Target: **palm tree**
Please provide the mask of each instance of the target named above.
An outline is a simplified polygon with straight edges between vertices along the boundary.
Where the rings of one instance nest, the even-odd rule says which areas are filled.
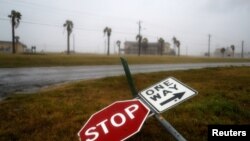
[[[142,39],[142,45],[144,53],[147,54],[148,40],[146,37]]]
[[[176,44],[177,40],[175,36],[172,38],[173,42],[174,50],[176,48]]]
[[[158,41],[158,42],[160,45],[160,50],[159,50],[161,55],[163,55],[163,50],[164,44],[165,42],[163,38],[159,38]]]
[[[19,36],[15,36],[15,47],[18,47],[18,45],[20,38]]]
[[[176,46],[178,49],[178,56],[180,56],[180,41],[178,39],[176,42]]]
[[[121,41],[119,40],[117,40],[116,43],[118,47],[118,53],[120,56],[120,49]]]
[[[67,32],[67,54],[70,54],[70,37],[69,39],[71,32],[72,34],[73,26],[73,22],[70,20],[66,20],[66,22],[62,25],[66,28]]]
[[[222,55],[224,59],[224,55],[226,50],[223,46],[223,48],[220,49],[222,50],[220,50],[222,54]]]
[[[138,40],[138,46],[139,44],[138,49],[138,56],[140,56],[141,48],[141,44],[142,36],[138,34],[136,37],[136,40]]]
[[[19,25],[21,19],[21,15],[22,16],[20,12],[13,10],[12,10],[10,15],[7,16],[11,19],[12,31],[12,53],[14,54],[16,53],[15,42],[15,27],[16,29]]]
[[[177,47],[178,49],[178,56],[180,56],[180,41],[176,39],[178,38],[174,37],[173,37],[172,41],[173,39],[174,48]]]
[[[236,46],[232,45],[230,46],[233,52],[233,56],[234,58],[235,47]]]
[[[109,57],[110,51],[110,38],[112,30],[111,28],[107,27],[105,27],[103,31],[105,35],[105,33],[107,33],[108,43],[108,47],[107,54]]]

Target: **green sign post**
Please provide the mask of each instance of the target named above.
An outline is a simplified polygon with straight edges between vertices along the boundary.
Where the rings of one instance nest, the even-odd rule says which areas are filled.
[[[135,85],[132,77],[131,74],[127,61],[123,58],[122,57],[120,58],[125,72],[128,83],[131,91],[132,95],[134,98],[137,97],[138,92],[137,91],[135,87]]]
[[[151,115],[155,115],[154,116],[160,123],[170,134],[174,136],[174,138],[178,141],[186,141],[186,140],[172,125],[166,120],[165,120],[163,116],[158,113],[152,108],[149,105],[149,107],[151,111]],[[133,97],[135,98],[138,97],[138,93],[135,86],[130,70],[127,62],[124,58],[120,57],[122,58],[120,58],[124,69],[129,86]],[[146,102],[142,99],[141,99],[146,105],[148,103]]]

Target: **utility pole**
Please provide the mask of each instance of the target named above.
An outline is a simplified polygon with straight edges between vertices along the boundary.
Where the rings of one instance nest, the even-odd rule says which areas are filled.
[[[139,35],[138,33],[139,37],[139,45],[138,54],[140,57],[141,47],[141,21],[138,22],[139,28]]]
[[[141,22],[140,20],[138,24],[139,26],[139,36],[141,32]]]
[[[242,47],[241,58],[244,58],[244,39],[242,42]]]
[[[210,38],[211,40],[211,35],[209,33],[208,38],[208,57],[210,57],[210,40],[211,42]]]

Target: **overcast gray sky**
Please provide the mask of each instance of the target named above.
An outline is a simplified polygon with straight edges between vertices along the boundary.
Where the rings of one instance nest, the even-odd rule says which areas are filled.
[[[34,0],[0,0],[0,40],[11,40],[11,28],[10,21],[7,16],[9,15],[12,9],[19,11],[22,15],[22,19],[20,24],[15,33],[20,37],[20,41],[30,46],[35,45],[38,51],[44,50],[47,51],[62,51],[66,50],[66,31],[62,25],[68,19],[73,21],[74,25],[73,34],[75,37],[75,50],[79,52],[92,53],[104,53],[106,48],[104,44],[107,40],[103,33],[103,29],[107,26],[112,27],[111,44],[111,51],[118,50],[114,43],[118,40],[125,41],[135,41],[135,38],[138,33],[138,20],[142,21],[142,36],[148,38],[150,42],[155,42],[161,37],[172,44],[172,37],[175,36],[181,41],[181,54],[185,55],[188,51],[188,55],[200,55],[207,51],[208,41],[208,34],[211,34],[211,50],[222,47],[227,47],[233,44],[236,46],[236,52],[240,52],[241,41],[245,40],[245,50],[250,51],[250,0]]]

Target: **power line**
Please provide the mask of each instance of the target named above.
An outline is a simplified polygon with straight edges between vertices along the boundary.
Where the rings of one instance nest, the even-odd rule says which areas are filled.
[[[22,21],[22,23],[32,24],[35,25],[39,25],[53,27],[62,27],[64,26],[55,25],[44,23],[40,23],[27,21]]]
[[[66,9],[60,8],[54,6],[50,6],[42,4],[34,3],[35,2],[13,1],[5,1],[3,2],[14,4],[28,6],[36,7],[42,8],[40,7],[46,8],[50,10],[52,9],[53,10],[59,12],[69,13],[81,14],[81,15],[83,14],[87,16],[98,17],[104,17],[104,15],[102,16],[99,14],[95,14],[90,12],[80,11]],[[61,25],[55,25],[44,23],[33,22],[27,21],[23,21],[24,23],[38,25],[48,26],[55,27],[61,27]],[[89,29],[80,27],[76,27],[73,29],[80,30],[94,32],[101,31],[98,29]],[[114,31],[114,33],[121,34],[132,35],[136,35],[135,33],[129,32],[118,31]],[[122,18],[119,18],[119,20],[127,21],[129,20],[134,21],[134,20]],[[151,35],[147,35],[153,37],[157,37],[159,36]],[[117,17],[113,17],[110,19],[118,19]],[[159,24],[158,26],[154,26],[154,28],[159,28]],[[48,12],[47,10],[43,10],[42,12]],[[139,28],[141,31],[141,27],[139,24]],[[50,13],[51,14],[55,14],[54,12]],[[142,23],[139,20],[140,24]],[[57,15],[59,14],[58,12]],[[107,17],[106,15],[105,18]],[[162,26],[161,24],[160,26]],[[140,30],[139,32],[141,32]],[[147,23],[148,25],[148,22]],[[149,23],[150,25],[150,22]]]
[[[21,20],[22,23],[27,24],[37,25],[51,27],[63,28],[63,26],[59,25],[44,23],[34,22],[23,20]],[[78,30],[93,32],[100,32],[103,30],[99,29],[91,29],[80,27],[76,27],[73,29]],[[114,30],[113,33],[125,35],[136,35],[136,33],[134,32],[129,32]],[[156,38],[159,36],[153,35],[145,34],[145,36]],[[0,16],[0,20],[8,21],[10,19],[6,18],[1,18]],[[194,43],[190,43],[193,44],[205,45],[206,44]],[[141,24],[139,27],[141,28]],[[141,35],[141,30],[140,33]]]
[[[64,13],[63,15],[64,17],[66,12],[67,15],[68,13],[77,14],[82,16],[83,15],[91,17],[95,17],[96,19],[96,17],[101,18],[99,17],[103,18],[103,17],[115,20],[120,20],[118,21],[122,20],[126,22],[130,21],[131,24],[132,22],[136,21],[129,18],[123,18],[117,17],[106,15],[102,15],[91,12],[75,10],[71,10],[62,8],[54,7],[55,6],[50,6],[42,4],[34,3],[35,2],[30,2],[24,1],[26,2],[20,1],[2,1],[6,3],[10,3],[11,5],[16,4],[14,5],[19,5],[32,7],[37,9],[37,7],[39,8],[43,7],[42,8],[50,9],[48,10],[53,10],[57,12],[62,12]],[[52,12],[52,13],[47,10],[43,10],[38,12],[49,12],[50,15],[56,13]],[[62,14],[57,13],[57,15],[62,15]]]
[[[54,27],[62,27],[62,26],[50,24],[44,23],[33,22],[24,20],[19,21],[22,23],[37,25],[47,26]],[[0,17],[0,20],[5,21],[7,21],[11,19],[5,18]]]
[[[63,26],[54,24],[42,23],[29,21],[25,20],[21,20],[20,22],[26,24],[28,24],[37,25],[50,27],[63,28]],[[76,27],[73,29],[78,30],[93,32],[100,32],[103,30],[99,29],[91,29],[80,27]],[[129,32],[123,31],[113,30],[113,33],[125,35],[136,35],[136,33],[134,32]],[[145,36],[156,38],[159,37],[155,35],[145,34]],[[5,18],[0,17],[0,20],[4,21],[8,21],[11,19]],[[193,44],[205,45],[206,44],[196,43],[190,43]],[[140,26],[139,26],[141,29],[141,23],[140,21]],[[140,33],[141,35],[141,30]]]
[[[63,28],[63,26],[59,25],[50,24],[46,23],[42,23],[27,21],[23,20],[20,22],[27,24],[38,25],[52,27]],[[79,30],[86,31],[95,32],[99,32],[103,30],[99,29],[90,29],[79,27],[75,27],[74,29]],[[126,35],[124,34],[129,35],[135,35],[136,33],[129,32],[119,31],[113,31],[114,33],[121,34]],[[7,21],[10,19],[4,18],[0,18],[0,20]]]
[[[2,18],[0,17],[1,22],[2,21],[7,21],[11,19],[6,18]]]

